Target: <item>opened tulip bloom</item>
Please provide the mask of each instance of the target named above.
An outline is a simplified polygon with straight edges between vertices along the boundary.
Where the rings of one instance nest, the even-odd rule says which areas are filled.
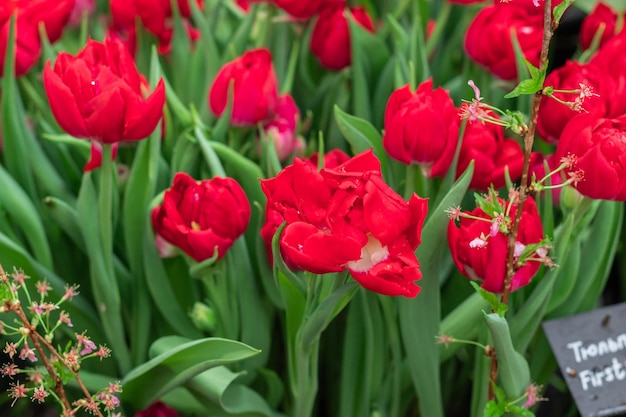
[[[291,264],[300,269],[319,274],[349,270],[354,279],[367,289],[386,295],[416,296],[420,289],[414,282],[422,277],[414,252],[421,241],[421,230],[427,210],[427,201],[414,194],[407,203],[382,180],[380,169],[380,163],[370,150],[354,157],[335,168],[325,168],[320,171],[310,163],[298,159],[272,179],[262,181],[262,189],[268,197],[268,207],[279,212],[287,223],[280,240],[281,251]]]
[[[165,99],[164,82],[160,80],[154,91],[145,99],[142,94],[140,77],[132,57],[124,45],[116,40],[107,39],[104,43],[88,40],[86,47],[75,56],[67,53],[60,53],[57,57],[53,69],[49,61],[44,68],[44,85],[51,109],[59,125],[72,136],[94,140],[105,144],[144,139],[155,129],[162,116]]]
[[[210,258],[217,254],[217,259],[221,259],[239,236],[245,232],[250,219],[250,204],[241,186],[231,178],[215,178],[198,182],[185,173],[180,172],[175,175],[172,187],[165,192],[162,204],[152,211],[152,222],[155,232],[172,244],[178,247],[196,261],[200,262]]]

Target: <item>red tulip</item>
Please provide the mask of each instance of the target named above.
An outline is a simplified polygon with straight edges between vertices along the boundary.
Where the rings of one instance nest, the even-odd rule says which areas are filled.
[[[319,15],[314,27],[310,43],[310,47],[312,52],[318,59],[322,66],[331,70],[341,70],[351,64],[351,45],[349,27],[346,14],[353,19],[357,23],[368,31],[373,32],[374,28],[372,20],[364,8],[348,8],[334,6],[324,8]]]
[[[281,254],[298,268],[315,273],[339,272],[348,268],[355,279],[365,288],[386,295],[416,296],[420,288],[413,283],[422,276],[414,252],[420,242],[422,225],[427,211],[427,201],[414,194],[407,203],[382,180],[379,162],[371,151],[367,151],[334,168],[325,168],[320,171],[311,164],[298,159],[272,179],[262,181],[261,186],[268,198],[268,207],[280,213],[287,224],[280,239]]]
[[[626,52],[626,31],[608,40],[592,58],[589,62],[590,65],[597,69],[602,73],[610,88],[604,88],[600,94],[605,94],[604,102],[607,107],[607,116],[614,117],[618,116],[626,111]]]
[[[274,116],[270,121],[263,126],[264,133],[268,139],[272,138],[278,159],[282,162],[288,159],[297,149],[302,148],[303,144],[302,140],[297,136],[297,128],[300,118],[300,112],[296,104],[291,95],[286,94],[279,97]]]
[[[523,153],[520,145],[515,139],[504,139],[504,127],[490,123],[484,123],[480,121],[468,121],[460,151],[456,174],[457,179],[464,172],[472,160],[474,161],[474,173],[469,187],[478,190],[487,190],[492,183],[497,190],[505,184],[505,168],[506,166],[513,182],[521,177],[523,162]],[[496,114],[489,112],[491,117],[497,118]]]
[[[152,211],[152,224],[155,232],[172,244],[178,247],[198,262],[211,258],[217,249],[217,259],[221,259],[237,238],[245,232],[249,222],[251,211],[249,202],[241,186],[234,179],[218,177],[197,182],[186,173],[179,172],[175,175],[172,187],[165,192],[162,204]]]
[[[580,31],[580,41],[582,49],[587,49],[589,48],[601,25],[605,25],[599,43],[600,47],[613,37],[618,34],[617,29],[618,14],[607,4],[601,1],[599,1],[591,12],[583,21]],[[626,33],[626,28],[622,23],[622,27],[619,33]]]
[[[273,237],[277,230],[284,220],[282,214],[268,205],[265,212],[265,221],[260,232],[262,238],[264,242],[269,263],[273,265],[272,242]],[[333,168],[339,166],[351,158],[341,150],[336,149],[328,152],[324,156],[324,167],[329,168]],[[318,153],[314,153],[309,158],[300,160],[310,164],[312,168],[317,168],[318,164]],[[282,255],[287,265],[292,269],[297,269],[297,266],[292,263],[284,253]]]
[[[131,55],[121,42],[108,39],[103,43],[89,40],[86,46],[75,56],[63,52],[58,55],[53,69],[49,61],[45,66],[43,76],[44,85],[51,109],[60,126],[72,136],[90,139],[106,144],[143,139],[153,132],[162,116],[165,99],[165,91],[162,79],[151,95],[144,99],[141,90],[140,76]]]
[[[583,64],[573,61],[568,61],[565,65],[551,72],[546,79],[545,85],[550,86],[557,90],[581,90],[580,94],[554,92],[554,96],[560,100],[569,103],[569,106],[559,102],[549,97],[542,97],[540,104],[537,125],[537,131],[542,138],[551,143],[557,142],[568,121],[581,112],[597,114],[599,116],[612,116],[611,107],[617,104],[614,96],[616,92],[614,82],[605,69],[597,65]],[[622,114],[625,109],[620,109]]]
[[[499,293],[503,291],[506,272],[506,264],[508,253],[508,234],[503,233],[498,225],[494,226],[494,214],[485,212],[479,207],[468,213],[471,218],[461,216],[458,228],[454,219],[450,221],[448,229],[448,242],[452,256],[454,262],[462,274],[471,279],[481,281],[481,287],[490,292]],[[540,243],[543,239],[543,227],[534,200],[529,196],[524,205],[517,237],[517,247],[523,249],[527,245]],[[540,267],[540,262],[530,259],[526,264],[519,268],[512,279],[510,291],[514,291],[529,283]],[[510,221],[515,218],[517,207],[517,202],[512,204],[508,213],[504,214],[509,203],[498,198],[502,210],[499,214],[505,215],[508,219],[510,231]]]
[[[453,158],[458,140],[458,130],[460,123],[457,110],[447,91],[440,87],[433,90],[432,85],[432,78],[419,85],[416,91],[412,93],[408,84],[394,91],[388,100],[385,112],[385,132],[383,138],[384,147],[391,157],[406,164],[420,164],[427,177],[443,177],[449,168]]]
[[[178,417],[178,413],[176,411],[160,401],[157,401],[144,410],[136,413],[134,417]]]
[[[573,175],[577,180],[573,185],[582,195],[595,199],[626,201],[626,114],[614,119],[600,118],[592,114],[581,114],[570,121],[563,131],[559,140],[555,154],[558,160],[567,156],[575,158],[576,162],[573,166],[565,170],[565,174],[568,179]]]
[[[38,59],[41,51],[41,43],[39,31],[39,24],[43,24],[47,36],[50,42],[55,42],[60,38],[74,6],[74,0],[20,0],[16,1],[5,1],[0,12],[0,56],[4,57],[6,53],[10,26],[10,16],[16,12],[16,51],[15,74],[19,76],[28,72]],[[0,63],[0,77],[4,71],[4,58]]]
[[[226,64],[220,69],[211,86],[209,94],[209,107],[216,116],[220,116],[226,108],[229,95],[229,86],[232,86],[232,105],[231,124],[238,126],[248,126],[267,121],[273,117],[278,103],[278,84],[272,62],[272,57],[270,51],[266,49],[257,49],[246,52],[240,57]]]
[[[474,18],[467,30],[465,38],[465,49],[468,55],[472,60],[485,67],[491,72],[502,79],[511,80],[517,77],[517,65],[510,32],[514,31],[526,59],[538,67],[541,48],[543,29],[543,8],[536,8],[531,5],[493,5],[483,8]]]

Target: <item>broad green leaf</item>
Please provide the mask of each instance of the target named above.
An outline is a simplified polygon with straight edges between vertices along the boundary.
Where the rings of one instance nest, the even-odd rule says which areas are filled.
[[[530,383],[530,373],[528,364],[525,358],[514,349],[507,320],[495,313],[485,314],[485,321],[489,329],[493,339],[498,366],[498,377],[499,385],[503,388],[507,398],[519,398]]]
[[[116,352],[116,358],[121,372],[126,372],[131,366],[131,362],[129,350],[125,340],[125,329],[122,317],[120,293],[117,280],[111,266],[107,265],[103,251],[98,222],[93,220],[98,218],[99,208],[96,190],[91,177],[91,172],[84,174],[77,203],[77,212],[90,263],[90,275],[93,295],[98,306],[103,328],[112,350]]]
[[[473,340],[478,333],[479,328],[483,323],[483,312],[489,308],[489,303],[482,298],[478,293],[473,293],[461,304],[459,305],[445,317],[441,320],[439,333],[460,339],[469,340]],[[439,356],[441,363],[448,359],[459,349],[464,345],[456,342],[446,346],[441,344],[439,349],[440,351]]]
[[[29,152],[24,137],[28,133],[26,127],[26,119],[22,102],[18,92],[15,78],[16,30],[16,14],[13,14],[10,19],[7,44],[4,60],[2,83],[2,99],[0,103],[0,117],[2,121],[0,127],[2,132],[3,142],[2,154],[4,163],[11,175],[18,180],[28,196],[35,201],[37,196],[32,168],[30,163]]]
[[[554,288],[551,295],[546,312],[549,313],[567,301],[575,289],[581,277],[579,271],[582,256],[580,239],[576,239],[571,243],[571,247],[563,260],[559,260],[558,265],[559,273],[555,280]]]
[[[155,245],[155,236],[150,224],[150,220],[146,218],[145,236],[141,246],[143,249],[143,260],[147,287],[156,307],[161,313],[164,319],[181,335],[196,338],[201,336],[201,332],[193,326],[188,315],[178,301]],[[151,207],[155,206],[154,199],[150,206]]]
[[[430,212],[422,232],[423,242],[416,252],[424,278],[420,281],[421,293],[414,299],[398,299],[401,332],[412,378],[418,397],[421,414],[434,417],[443,416],[443,409],[439,368],[439,348],[435,343],[435,338],[439,332],[440,316],[440,260],[445,241],[447,227],[449,220],[444,210],[460,203],[466,191],[473,174],[473,162],[453,186],[439,206]],[[422,318],[416,321],[416,317]]]
[[[162,353],[145,363],[135,368],[126,375],[123,381],[124,390],[121,397],[137,410],[144,408],[163,395],[175,388],[180,386],[204,371],[218,366],[237,362],[250,357],[259,353],[259,351],[243,343],[226,339],[216,338],[207,338],[179,344]]]
[[[373,80],[377,79],[384,66],[389,58],[389,53],[387,47],[384,42],[375,35],[369,32],[352,19],[348,19],[350,32],[352,53],[352,62],[351,66],[352,74],[352,102],[354,114],[366,120],[371,120],[371,100],[370,93],[374,87]]]
[[[8,172],[0,165],[0,184],[2,188],[2,192],[0,192],[0,206],[6,210],[14,223],[23,233],[35,257],[45,268],[53,269],[52,255],[42,220],[36,208],[26,193]]]
[[[304,324],[299,330],[301,333],[302,342],[304,346],[308,346],[321,336],[321,334],[331,321],[348,303],[356,293],[360,287],[355,281],[351,281],[344,284],[333,292],[320,303],[306,320]]]
[[[602,201],[594,220],[589,227],[591,233],[580,251],[584,254],[584,263],[581,259],[579,273],[580,279],[575,289],[565,303],[551,313],[550,317],[560,317],[592,309],[596,304],[598,299],[606,284],[622,229],[624,207],[621,203],[606,201]]]
[[[351,146],[353,153],[357,154],[374,147],[374,152],[381,162],[381,168],[382,172],[386,172],[387,158],[387,154],[382,144],[382,138],[379,132],[367,121],[358,117],[350,115],[344,112],[337,106],[334,107],[334,115],[338,126],[343,135]]]

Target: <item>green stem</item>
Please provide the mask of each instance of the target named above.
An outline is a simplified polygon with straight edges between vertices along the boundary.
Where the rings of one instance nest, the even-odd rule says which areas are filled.
[[[295,349],[296,381],[296,392],[294,392],[294,405],[292,417],[312,417],[318,388],[318,366],[319,344],[319,337],[309,346],[302,346],[300,338],[296,338],[297,345]]]
[[[434,30],[430,37],[426,40],[426,55],[430,57],[441,36],[444,32],[445,27],[447,22],[452,8],[452,4],[446,0],[440,10],[436,20]]]
[[[112,250],[113,252],[112,235],[112,192],[113,188],[112,179],[112,171],[113,165],[111,160],[112,154],[112,145],[102,144],[102,161],[100,169],[100,187],[98,199],[99,203],[100,227],[103,254],[108,270],[113,274]]]

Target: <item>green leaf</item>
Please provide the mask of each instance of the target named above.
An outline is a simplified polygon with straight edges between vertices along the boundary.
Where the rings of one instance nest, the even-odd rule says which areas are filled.
[[[422,290],[415,299],[398,299],[400,325],[403,342],[406,350],[410,372],[419,400],[421,414],[435,417],[443,416],[443,409],[439,365],[439,348],[435,343],[435,338],[439,332],[440,318],[440,279],[441,281],[440,259],[446,240],[446,231],[449,220],[444,210],[460,203],[466,191],[473,174],[473,162],[452,187],[439,206],[430,212],[423,229],[423,242],[418,248],[416,253],[421,265],[423,277],[420,283]],[[422,318],[416,321],[416,317]]]
[[[473,293],[445,317],[442,320],[440,324],[440,333],[460,339],[471,340],[475,339],[479,329],[483,323],[483,310],[489,309],[489,303],[484,300],[478,293]],[[464,346],[460,343],[453,343],[448,346],[440,345],[440,361],[443,362],[453,356],[456,351]]]
[[[142,246],[143,250],[143,261],[147,287],[156,307],[161,313],[163,317],[179,334],[190,337],[196,338],[201,336],[201,332],[193,326],[190,319],[176,297],[163,263],[158,253],[154,242],[155,237],[150,223],[150,219],[146,219],[145,235]],[[150,205],[150,207],[155,207],[156,197]]]
[[[567,301],[549,315],[553,317],[559,317],[576,313],[594,308],[600,295],[604,288],[609,275],[615,254],[620,238],[624,213],[623,204],[609,201],[602,201],[595,218],[589,227],[591,233],[580,251],[584,254],[584,263],[581,259],[579,271],[579,276],[583,278],[577,282],[576,291],[572,292]]]
[[[381,168],[382,172],[386,172],[387,158],[387,154],[382,144],[382,138],[379,132],[367,121],[358,117],[350,115],[344,112],[336,105],[334,107],[334,115],[339,129],[350,145],[354,154],[357,154],[374,147],[374,152],[381,162]]]
[[[136,277],[142,275],[142,244],[144,233],[143,229],[146,224],[145,220],[150,214],[148,206],[155,193],[156,184],[158,173],[158,167],[161,139],[160,123],[149,138],[139,143],[125,189],[123,208],[124,237],[128,260],[131,270]],[[151,85],[155,85],[160,77],[160,69],[158,65],[158,57],[153,47],[151,61]]]
[[[0,165],[0,184],[2,184],[2,192],[0,192],[0,207],[4,208],[10,216],[15,225],[21,229],[33,252],[36,259],[46,268],[53,269],[53,263],[51,251],[41,218],[36,208],[26,193],[8,172]]]
[[[510,92],[503,97],[508,98],[512,98],[517,97],[523,94],[527,95],[534,94],[542,89],[543,85],[543,80],[533,79],[527,79],[522,81]]]
[[[530,372],[528,364],[525,358],[514,349],[507,320],[495,313],[485,314],[485,321],[489,329],[493,339],[498,366],[498,376],[500,384],[506,394],[507,398],[519,398],[530,383]]]
[[[496,401],[492,400],[486,403],[483,416],[486,417],[500,417],[504,415],[505,413],[504,406],[500,404],[496,403]]]
[[[259,351],[243,343],[226,339],[216,338],[206,338],[179,344],[145,363],[135,368],[127,374],[123,381],[124,390],[121,396],[125,401],[133,405],[136,410],[142,409],[169,391],[180,386],[199,374],[207,370],[218,366],[237,362],[255,355],[259,353]],[[161,339],[154,343],[159,343]]]
[[[351,66],[352,74],[352,90],[353,94],[352,99],[353,111],[355,115],[366,120],[371,120],[372,113],[370,92],[374,89],[374,84],[370,85],[371,81],[376,80],[389,58],[389,53],[386,44],[379,38],[365,29],[351,18],[348,19],[350,32],[352,53],[352,62]]]
[[[17,179],[27,194],[31,199],[36,200],[37,196],[29,152],[24,138],[28,131],[22,102],[18,92],[15,77],[16,33],[16,14],[14,13],[10,19],[8,40],[4,60],[4,74],[2,78],[2,99],[0,103],[0,117],[2,121],[0,127],[2,132],[3,142],[2,156],[6,167],[13,177]]]
[[[474,281],[469,282],[476,291],[484,300],[488,302],[491,307],[491,309],[499,315],[502,316],[505,314],[508,308],[507,304],[502,303],[497,295],[482,288]]]
[[[117,280],[111,266],[107,265],[103,251],[98,222],[93,220],[98,217],[99,209],[96,190],[91,177],[91,172],[84,174],[77,203],[77,212],[90,263],[90,276],[93,294],[98,306],[103,328],[112,350],[116,352],[116,357],[121,372],[127,371],[131,366],[130,355],[125,337],[124,324],[122,319],[120,293]]]
[[[511,404],[507,406],[507,411],[515,414],[521,417],[535,417],[534,413],[520,405]]]
[[[575,1],[576,0],[564,0],[564,1],[555,7],[554,6],[553,15],[553,25],[558,25],[559,24],[562,17],[565,12]]]
[[[355,280],[344,284],[323,300],[320,304],[306,320],[305,324],[299,330],[301,333],[303,347],[311,345],[314,341],[320,337],[323,331],[337,314],[343,310],[343,309],[353,297],[360,287]]]

